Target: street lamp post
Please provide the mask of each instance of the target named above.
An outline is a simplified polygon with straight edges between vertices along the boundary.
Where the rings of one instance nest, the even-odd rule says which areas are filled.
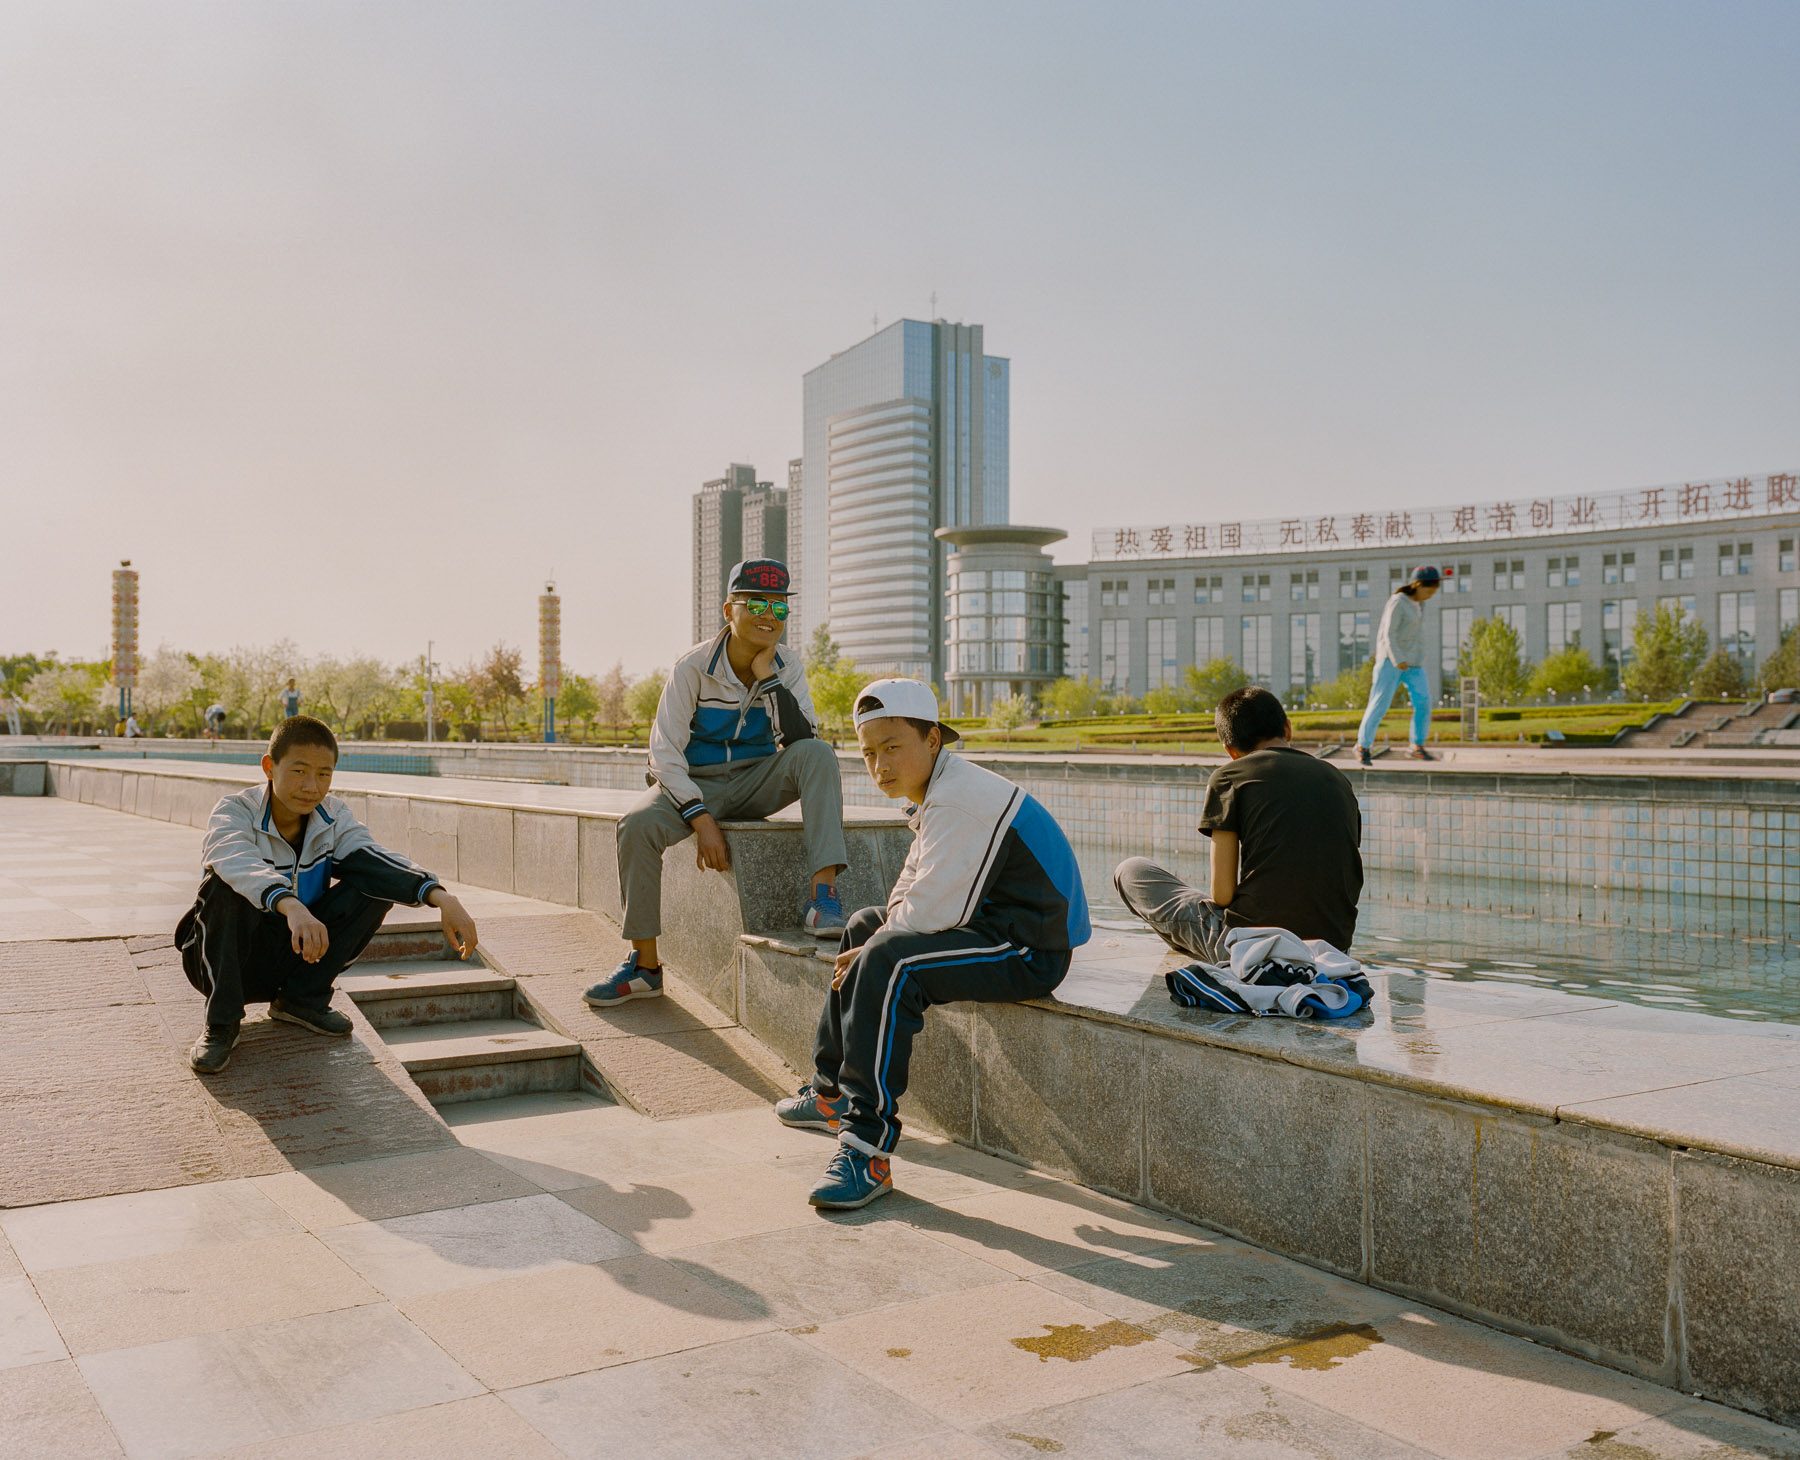
[[[423,698],[426,742],[430,744],[435,742],[435,698],[433,677],[435,668],[433,657],[434,641],[428,641],[428,650],[425,660],[425,670],[426,682]]]

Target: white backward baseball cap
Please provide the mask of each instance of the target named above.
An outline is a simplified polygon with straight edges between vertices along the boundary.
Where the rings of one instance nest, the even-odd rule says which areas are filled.
[[[889,678],[871,682],[860,691],[855,702],[853,720],[856,729],[871,720],[893,717],[914,719],[936,724],[946,745],[959,739],[959,733],[940,719],[937,695],[930,685],[913,679]]]

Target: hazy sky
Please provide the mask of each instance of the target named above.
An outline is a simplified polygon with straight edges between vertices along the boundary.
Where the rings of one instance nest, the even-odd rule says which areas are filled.
[[[206,649],[291,636],[306,650],[459,660],[502,638],[535,650],[536,594],[552,569],[565,595],[564,659],[579,670],[667,664],[689,636],[690,494],[735,459],[780,482],[801,444],[801,373],[900,314],[984,323],[989,352],[1012,357],[1012,516],[1070,528],[1072,558],[1098,523],[1435,503],[1625,487],[1800,466],[1800,11],[1797,3],[1298,4],[664,3],[2,2],[0,31],[0,651],[106,652],[110,568],[128,555],[143,572],[143,640]]]

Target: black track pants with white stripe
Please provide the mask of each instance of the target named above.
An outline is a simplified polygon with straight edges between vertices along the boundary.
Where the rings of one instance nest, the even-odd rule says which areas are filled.
[[[888,930],[881,909],[867,908],[849,918],[840,949],[860,949],[840,989],[829,992],[816,1035],[814,1089],[829,1098],[841,1093],[849,1099],[839,1138],[872,1154],[893,1151],[901,1130],[896,1104],[906,1088],[912,1041],[922,1028],[925,1010],[932,1005],[959,1001],[1008,1002],[1050,994],[1068,971],[1069,952],[1026,949],[968,926],[925,935]]]
[[[317,963],[308,964],[293,950],[286,918],[259,909],[210,871],[204,878],[195,905],[183,919],[175,935],[189,982],[207,999],[206,1023],[236,1026],[242,1019],[246,1001],[264,1001],[279,997],[301,1006],[316,1008],[329,1004],[335,978],[364,950],[392,905],[341,882],[332,885],[310,910],[328,929],[329,949]]]

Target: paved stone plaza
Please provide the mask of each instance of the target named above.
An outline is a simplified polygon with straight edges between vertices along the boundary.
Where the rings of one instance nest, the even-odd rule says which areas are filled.
[[[830,1144],[775,1124],[724,1020],[664,1040],[644,1069],[676,1081],[678,1056],[714,1069],[664,1120],[580,1091],[429,1107],[364,1020],[353,1040],[329,1042],[256,1018],[225,1077],[203,1084],[180,1061],[200,1008],[165,946],[192,879],[199,832],[50,798],[0,799],[0,1205],[0,1456],[519,1457],[1428,1456],[1655,1460],[1800,1455],[1800,1434],[1485,1328],[948,1142],[909,1137],[895,1162],[897,1194],[859,1214],[821,1217],[804,1200]],[[609,924],[563,907],[459,887],[478,917],[539,956],[602,962],[620,950]],[[689,998],[610,1012],[611,1037],[641,1045],[698,1006]],[[40,1123],[46,1107],[77,1118],[79,1140]],[[57,1201],[57,1190],[109,1193]]]

